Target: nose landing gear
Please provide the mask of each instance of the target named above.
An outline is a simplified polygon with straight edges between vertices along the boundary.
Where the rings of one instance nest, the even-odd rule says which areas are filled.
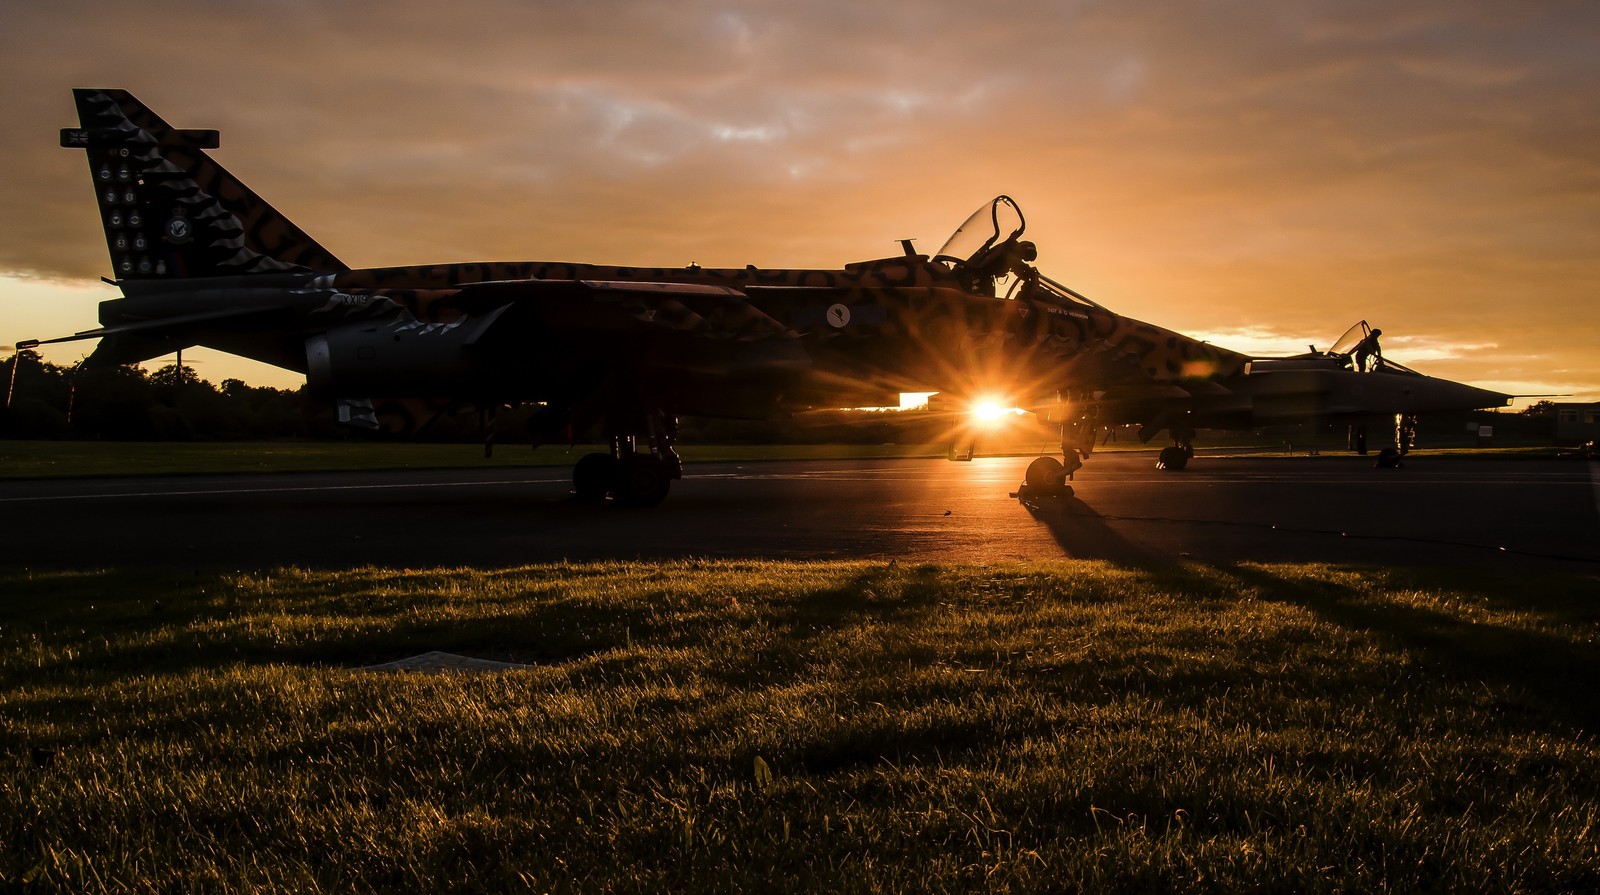
[[[1049,497],[1068,497],[1074,494],[1073,486],[1066,484],[1069,473],[1063,463],[1053,457],[1045,456],[1033,460],[1026,470],[1024,480],[1010,496],[1025,501],[1036,498]]]
[[[1025,472],[1024,480],[1010,496],[1025,502],[1040,498],[1072,497],[1075,489],[1067,483],[1083,465],[1083,458],[1092,451],[1098,424],[1098,407],[1089,400],[1078,404],[1081,409],[1077,418],[1063,418],[1061,426],[1062,461],[1046,455],[1033,460]]]

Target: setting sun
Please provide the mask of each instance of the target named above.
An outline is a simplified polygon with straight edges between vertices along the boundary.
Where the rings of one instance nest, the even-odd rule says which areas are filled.
[[[998,426],[1011,411],[1002,403],[993,399],[984,399],[976,403],[972,410],[973,417],[978,424],[987,427]]]

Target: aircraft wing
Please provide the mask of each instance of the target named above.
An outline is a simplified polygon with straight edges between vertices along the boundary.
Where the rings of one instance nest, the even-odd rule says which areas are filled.
[[[485,364],[539,366],[532,378],[599,383],[626,376],[643,383],[675,382],[674,405],[685,414],[754,417],[816,407],[871,406],[897,402],[899,393],[929,378],[925,374],[903,383],[888,374],[910,362],[888,354],[901,349],[893,339],[879,338],[896,318],[887,291],[869,293],[832,286],[683,283],[670,281],[597,279],[481,281],[461,286],[451,303],[477,319],[499,310],[498,319],[477,329],[466,344]],[[903,297],[930,290],[910,288]]]
[[[505,307],[507,312],[494,326],[485,329],[478,341],[486,344],[522,326],[537,325],[553,329],[598,330],[660,329],[714,339],[755,340],[796,336],[790,328],[754,305],[746,294],[737,288],[702,284],[641,281],[573,280],[484,281],[463,286],[455,302],[465,309]]]

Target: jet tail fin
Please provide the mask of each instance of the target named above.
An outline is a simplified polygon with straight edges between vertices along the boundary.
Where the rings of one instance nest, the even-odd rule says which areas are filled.
[[[220,144],[217,130],[174,129],[125,90],[80,88],[73,90],[81,127],[61,130],[61,145],[86,151],[117,281],[162,280],[288,272],[341,272],[349,268],[205,153]]]

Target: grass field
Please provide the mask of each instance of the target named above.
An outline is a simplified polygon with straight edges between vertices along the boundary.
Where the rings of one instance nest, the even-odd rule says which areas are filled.
[[[0,850],[0,888],[9,891],[585,891],[1579,892],[1600,890],[1600,615],[1595,578],[1247,565],[1143,570],[1065,561],[988,567],[841,563],[717,563],[550,565],[503,571],[281,571],[213,577],[150,573],[0,573]],[[437,649],[528,666],[494,673],[368,672],[359,668]]]

